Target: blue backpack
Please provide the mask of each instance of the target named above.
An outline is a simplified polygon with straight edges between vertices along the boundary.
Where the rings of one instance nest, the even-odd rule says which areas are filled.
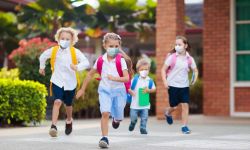
[[[138,81],[139,77],[139,76],[137,73],[134,77],[133,82],[132,80],[131,90],[134,90]],[[128,93],[127,96],[127,103],[131,103],[132,99],[132,95]],[[153,85],[153,80],[151,79],[150,78],[148,88],[151,89],[152,89]]]

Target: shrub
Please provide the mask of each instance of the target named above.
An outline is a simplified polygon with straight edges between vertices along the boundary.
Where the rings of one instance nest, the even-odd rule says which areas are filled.
[[[16,69],[12,69],[8,70],[7,68],[2,68],[0,71],[0,80],[1,78],[14,79],[19,79],[19,72],[17,68]]]
[[[45,118],[46,102],[47,91],[45,86],[44,85],[37,82],[31,81],[26,81],[7,79],[0,79],[0,121],[4,124],[26,123],[28,123],[32,121],[37,122],[39,122]]]
[[[201,113],[202,113],[203,107],[202,109],[203,103],[202,104],[203,100],[203,89],[202,80],[200,79],[198,79],[195,84],[196,85],[190,86],[190,113],[196,113],[194,114]]]
[[[46,67],[46,76],[42,78],[41,77],[38,72],[39,68],[39,63],[38,59],[41,53],[45,50],[51,47],[57,43],[55,43],[50,41],[49,39],[45,38],[44,39],[38,38],[34,38],[27,41],[28,40],[22,40],[19,42],[19,46],[17,49],[13,50],[11,54],[9,55],[9,59],[13,60],[18,68],[20,73],[20,79],[40,81],[38,82],[49,85],[49,79],[50,81],[51,72],[50,67]]]

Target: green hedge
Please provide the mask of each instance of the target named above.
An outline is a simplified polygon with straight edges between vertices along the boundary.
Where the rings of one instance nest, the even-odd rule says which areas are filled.
[[[0,80],[1,78],[14,79],[19,79],[19,70],[17,68],[8,70],[7,68],[2,68],[0,71]]]
[[[4,78],[0,79],[0,120],[2,124],[15,124],[28,123],[32,121],[37,122],[39,122],[45,118],[46,102],[47,91],[45,86],[44,85],[37,82],[31,81],[26,81],[7,79],[2,79]]]

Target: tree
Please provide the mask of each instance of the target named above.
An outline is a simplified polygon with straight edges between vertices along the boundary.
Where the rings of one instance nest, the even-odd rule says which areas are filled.
[[[17,32],[18,34],[17,23],[17,19],[15,15],[15,14],[12,13],[0,12],[0,23],[1,21],[0,28],[0,48],[4,53],[4,67],[7,67],[7,57],[6,57],[11,51],[13,49],[17,47],[18,39],[16,38]]]

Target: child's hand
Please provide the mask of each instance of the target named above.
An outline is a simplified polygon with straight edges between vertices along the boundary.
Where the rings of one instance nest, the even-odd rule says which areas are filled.
[[[72,70],[77,71],[77,66],[72,64],[70,66]]]
[[[163,82],[166,89],[169,89],[169,87],[166,79],[164,82]]]
[[[149,90],[147,86],[146,88],[144,88],[143,92],[146,93],[150,93],[150,88]]]
[[[44,76],[45,76],[45,69],[39,69],[39,73]]]
[[[84,97],[85,91],[80,89],[77,93],[76,95],[76,99],[78,99],[82,96],[83,99]]]
[[[116,80],[115,79],[115,77],[109,74],[108,76],[107,74],[107,78],[112,81]]]
[[[130,93],[134,98],[136,96],[135,92],[131,90]]]

